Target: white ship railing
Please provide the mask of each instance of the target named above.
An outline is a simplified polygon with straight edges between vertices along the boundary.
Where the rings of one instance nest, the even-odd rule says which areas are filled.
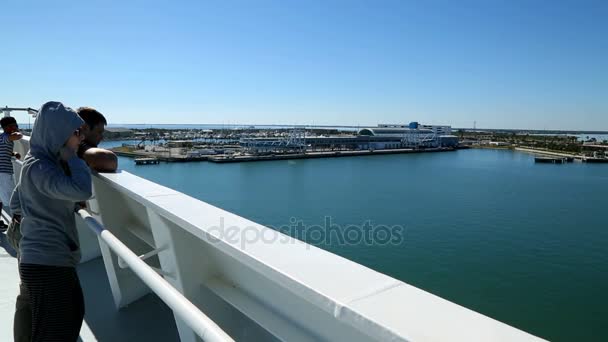
[[[98,236],[92,233],[81,216],[77,216],[83,262],[102,256],[115,305],[119,309],[150,293],[150,287],[144,283],[149,275],[157,281],[160,276],[235,340],[260,341],[272,340],[301,341],[541,341],[539,338],[341,257],[181,193],[123,171],[115,173],[97,174],[93,177],[94,197],[88,201],[89,213],[107,230]],[[173,312],[181,341],[197,341],[200,335],[188,311]],[[15,143],[15,149],[24,156],[28,149],[28,139]],[[145,268],[146,276],[142,278],[136,273]],[[156,270],[156,275],[152,269],[142,266],[143,262]],[[85,220],[91,221],[90,217],[81,212]],[[134,254],[121,255],[128,249]],[[110,231],[115,238],[108,239]]]
[[[110,232],[107,230],[84,209],[80,209],[77,214],[85,221],[88,226],[117,256],[121,258],[132,271],[160,298],[169,306],[178,317],[182,320],[204,341],[234,341],[231,337],[226,334],[219,326],[203,313],[148,265],[142,259],[136,255]]]

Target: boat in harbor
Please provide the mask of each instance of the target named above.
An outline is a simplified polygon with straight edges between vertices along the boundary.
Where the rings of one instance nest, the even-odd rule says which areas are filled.
[[[534,157],[536,163],[542,163],[559,164],[563,164],[567,162],[567,158],[559,157],[539,156]]]
[[[608,158],[600,158],[588,157],[583,159],[583,162],[590,163],[608,163]]]
[[[582,161],[588,163],[608,163],[608,155],[607,157],[605,153],[597,152],[597,151],[593,153],[593,156],[587,157],[583,157]]]
[[[159,164],[160,161],[156,158],[147,158],[144,157],[140,158],[135,158],[134,160],[136,165],[146,165],[155,164]]]

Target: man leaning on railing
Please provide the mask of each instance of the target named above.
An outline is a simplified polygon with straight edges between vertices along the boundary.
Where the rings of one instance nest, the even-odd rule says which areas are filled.
[[[85,136],[83,141],[80,145],[78,151],[78,156],[86,162],[92,170],[100,172],[114,172],[117,167],[117,158],[114,153],[106,149],[98,148],[99,144],[103,138],[103,135],[107,122],[104,116],[98,111],[91,107],[81,107],[77,109],[78,115],[84,120],[86,124],[83,128],[82,132]]]

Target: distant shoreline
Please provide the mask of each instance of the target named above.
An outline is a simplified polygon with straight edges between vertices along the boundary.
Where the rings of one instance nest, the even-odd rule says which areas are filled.
[[[247,128],[251,127],[258,128],[309,128],[346,129],[351,130],[369,127],[375,127],[378,125],[321,125],[295,124],[291,125],[287,124],[192,124],[163,123],[159,124],[135,123],[128,124],[124,123],[111,123],[106,127],[119,128],[142,129],[150,128],[183,129],[211,129],[234,128]],[[453,127],[452,131],[479,132],[491,132],[495,133],[499,132],[531,134],[571,135],[608,135],[608,131],[574,130],[549,130],[527,129],[495,128],[463,128]],[[26,128],[34,123],[19,123],[19,126]]]
[[[267,127],[272,128],[292,128],[296,127],[301,128],[337,128],[356,129],[368,127],[375,127],[378,125],[362,125],[358,126],[346,125],[295,125],[273,124],[119,124],[111,123],[107,127],[124,128],[134,127],[137,128],[161,128],[166,127],[169,129],[177,129],[180,127],[212,127],[217,129],[226,128],[249,128],[247,127],[263,128]],[[524,129],[517,129],[475,128],[458,128],[454,127],[452,131],[485,132],[512,132],[534,134],[556,134],[579,135],[583,134],[594,135],[608,135],[608,131],[569,130],[546,130]]]

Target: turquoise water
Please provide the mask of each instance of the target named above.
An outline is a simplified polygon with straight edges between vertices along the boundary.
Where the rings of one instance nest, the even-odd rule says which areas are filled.
[[[608,252],[608,166],[576,163],[564,165],[534,164],[532,155],[517,152],[493,150],[463,150],[455,152],[229,164],[196,163],[135,166],[131,159],[120,158],[121,168],[266,225],[281,226],[300,219],[305,225],[322,224],[328,215],[336,225],[361,225],[369,219],[374,225],[404,226],[403,239],[394,244],[348,244],[313,242],[321,247],[494,318],[542,337],[556,341],[599,341],[608,339]]]

